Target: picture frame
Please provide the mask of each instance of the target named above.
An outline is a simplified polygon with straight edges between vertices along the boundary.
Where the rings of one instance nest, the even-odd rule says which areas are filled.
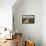
[[[35,15],[23,15],[22,18],[22,24],[34,24],[35,22]]]

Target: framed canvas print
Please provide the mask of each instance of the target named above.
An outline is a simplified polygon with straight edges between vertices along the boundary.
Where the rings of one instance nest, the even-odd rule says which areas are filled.
[[[23,15],[22,18],[22,24],[34,24],[35,22],[35,15]]]

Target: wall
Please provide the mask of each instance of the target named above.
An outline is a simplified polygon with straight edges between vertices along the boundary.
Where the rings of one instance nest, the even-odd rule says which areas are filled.
[[[36,45],[37,46],[41,46],[41,13],[40,15],[41,11],[41,1],[39,0],[23,0],[23,2],[19,3],[21,4],[16,7],[16,5],[14,5],[13,10],[14,17],[15,23],[14,21],[15,26],[15,30],[18,30],[18,32],[22,32],[25,39],[26,38],[27,38],[35,41]],[[22,24],[22,15],[35,15],[35,24]]]
[[[46,46],[46,0],[43,1],[43,0],[41,2],[41,36],[42,40],[41,38],[42,42],[42,46]]]
[[[17,1],[15,0],[0,0],[0,27],[6,27],[10,29],[12,29],[12,8],[13,4]]]

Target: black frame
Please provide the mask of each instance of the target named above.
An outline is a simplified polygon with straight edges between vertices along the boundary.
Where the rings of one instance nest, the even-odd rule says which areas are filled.
[[[23,15],[22,18],[22,24],[34,24],[35,22],[35,15]],[[27,21],[29,22],[24,22]]]

